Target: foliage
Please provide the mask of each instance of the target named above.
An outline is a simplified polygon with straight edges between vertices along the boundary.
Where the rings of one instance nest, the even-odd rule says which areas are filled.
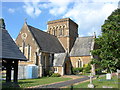
[[[58,73],[54,73],[50,76],[53,77],[59,77],[62,76]]]
[[[85,64],[83,68],[83,72],[86,73],[90,73],[91,67],[91,65],[89,64]]]
[[[94,50],[91,52],[93,56],[97,56],[100,58],[96,59],[93,59],[91,63],[94,64],[99,64],[103,69],[107,69],[107,72],[113,72],[117,70],[115,69],[120,69],[120,9],[115,10],[110,16],[109,16],[107,20],[106,19],[104,25],[102,25],[102,35],[95,39],[95,41],[97,45],[98,46],[96,50]]]
[[[72,68],[72,70],[73,74],[77,74],[83,71],[83,70],[82,66],[81,68]]]
[[[96,70],[95,68],[95,72],[98,74],[101,74],[102,72],[102,68],[98,68]]]
[[[53,73],[53,71],[49,71],[49,75],[50,77]]]

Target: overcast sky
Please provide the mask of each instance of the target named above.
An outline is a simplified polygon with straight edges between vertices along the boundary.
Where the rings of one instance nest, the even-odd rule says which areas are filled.
[[[79,31],[79,36],[92,36],[95,31],[97,35],[100,35],[101,29],[101,25],[103,25],[105,20],[116,8],[117,10],[119,0],[3,0],[1,6],[0,4],[0,8],[2,5],[2,15],[0,17],[2,17],[5,19],[6,27],[6,28],[12,37],[15,39],[20,31],[24,23],[24,19],[27,18],[27,23],[32,26],[40,29],[44,31],[46,31],[47,27],[47,22],[51,20],[54,20],[64,18],[70,18],[78,24],[79,26],[78,33]]]

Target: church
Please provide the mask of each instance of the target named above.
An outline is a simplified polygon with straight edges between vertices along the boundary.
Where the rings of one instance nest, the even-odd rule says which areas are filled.
[[[17,44],[19,48],[26,57],[29,60],[27,61],[21,61],[20,60],[19,65],[34,65],[38,66],[38,77],[41,77],[45,75],[46,73],[46,71],[53,71],[54,73],[58,73],[61,75],[72,74],[72,68],[82,67],[86,64],[87,64],[91,61],[93,57],[90,52],[91,50],[95,49],[95,45],[94,38],[96,37],[95,35],[91,36],[83,37],[79,37],[78,32],[78,24],[77,24],[72,20],[69,18],[64,18],[58,20],[48,21],[47,26],[47,32],[43,31],[32,26],[27,24],[27,22],[25,22],[19,34],[16,39],[16,44]],[[95,74],[95,67],[93,64],[91,72]]]

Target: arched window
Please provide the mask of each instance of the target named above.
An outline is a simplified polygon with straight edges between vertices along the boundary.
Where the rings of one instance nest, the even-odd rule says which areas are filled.
[[[35,65],[38,65],[39,61],[38,63],[38,59],[37,52],[35,52],[34,55],[34,59]]]
[[[24,55],[25,53],[25,42],[23,40],[22,45],[22,51]]]
[[[53,35],[55,35],[55,26],[52,31]]]
[[[65,35],[65,26],[63,26],[62,33],[62,35]]]
[[[76,67],[83,67],[83,63],[82,60],[78,60],[76,63]]]
[[[31,60],[31,46],[29,44],[25,46],[25,49],[24,54],[28,60]]]
[[[60,25],[59,30],[59,36],[61,36],[63,31],[62,32],[62,27]]]
[[[49,29],[48,33],[51,34],[52,34],[52,28],[49,28]]]

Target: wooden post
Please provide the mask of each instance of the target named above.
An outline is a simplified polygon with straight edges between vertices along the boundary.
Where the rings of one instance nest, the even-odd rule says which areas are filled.
[[[11,82],[11,67],[12,63],[11,65],[12,62],[11,61],[7,61],[6,70],[6,82]]]
[[[17,83],[18,81],[18,60],[15,60],[14,63],[14,83]]]

